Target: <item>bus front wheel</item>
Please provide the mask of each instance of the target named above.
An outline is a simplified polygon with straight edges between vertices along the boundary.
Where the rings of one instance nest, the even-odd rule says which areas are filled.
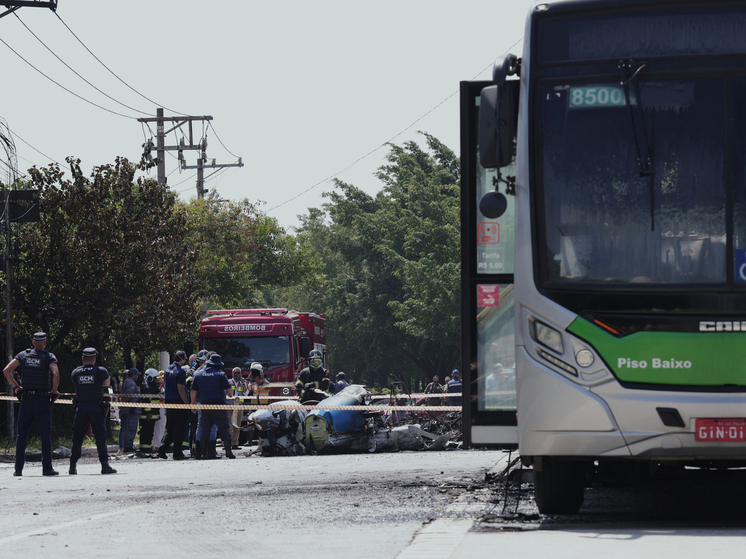
[[[552,457],[543,457],[540,466],[534,468],[535,481],[534,486],[536,503],[540,513],[545,514],[577,514],[584,501],[585,474],[584,462],[568,460],[562,460]]]

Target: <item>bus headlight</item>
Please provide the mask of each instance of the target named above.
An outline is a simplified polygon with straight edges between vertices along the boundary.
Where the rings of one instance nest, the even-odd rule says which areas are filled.
[[[534,324],[534,333],[536,341],[559,354],[564,353],[561,334],[554,329],[540,322],[536,321]]]
[[[592,365],[594,361],[594,356],[592,352],[587,349],[583,349],[578,351],[575,357],[577,364],[581,367],[586,368]]]
[[[554,356],[549,354],[542,350],[538,350],[539,355],[548,361],[561,369],[566,372],[576,377],[578,376],[578,372],[574,368],[563,361]]]
[[[281,391],[282,396],[289,396],[291,391],[290,392],[290,388],[286,387],[283,387]]]

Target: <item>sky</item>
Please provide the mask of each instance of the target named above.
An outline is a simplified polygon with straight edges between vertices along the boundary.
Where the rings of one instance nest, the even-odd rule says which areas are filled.
[[[120,156],[138,162],[144,141],[155,140],[156,125],[139,123],[137,118],[154,118],[158,107],[164,107],[164,116],[213,116],[209,128],[195,121],[193,132],[196,143],[206,133],[208,158],[219,164],[235,163],[242,157],[243,168],[205,169],[206,189],[215,189],[221,199],[249,199],[291,233],[309,207],[321,207],[336,178],[374,195],[383,187],[374,172],[386,163],[387,143],[425,142],[420,132],[430,133],[459,155],[459,81],[490,78],[493,60],[508,50],[520,56],[526,16],[534,0],[381,0],[374,2],[319,0],[315,2],[235,0],[212,2],[189,0],[59,0],[56,13],[47,8],[25,7],[0,19],[0,117],[11,131],[22,177],[34,165],[41,167],[57,161],[65,170],[68,155],[79,159],[86,174]],[[167,185],[185,202],[196,196],[196,170],[181,170],[173,152],[166,154]],[[186,165],[196,166],[198,151],[185,151]],[[165,145],[176,145],[183,135],[172,131]],[[0,181],[8,181],[7,167],[0,162]]]

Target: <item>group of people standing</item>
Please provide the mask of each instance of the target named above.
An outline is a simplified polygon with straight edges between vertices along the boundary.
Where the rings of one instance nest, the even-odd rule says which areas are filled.
[[[25,453],[30,428],[35,418],[40,432],[42,451],[42,472],[44,476],[55,476],[60,473],[53,468],[51,442],[51,405],[59,396],[58,388],[60,379],[56,356],[46,350],[47,338],[45,332],[38,332],[33,335],[32,347],[17,354],[2,371],[21,403],[18,415],[14,476],[21,476],[25,463]],[[108,464],[105,420],[109,407],[104,401],[103,388],[110,384],[110,376],[106,369],[95,364],[97,355],[96,349],[89,347],[82,351],[82,365],[72,372],[71,378],[76,394],[74,399],[75,411],[69,474],[77,475],[77,462],[81,456],[84,437],[90,426],[95,437],[102,474],[113,474],[117,471]],[[18,378],[13,374],[17,369],[21,369]]]
[[[431,382],[425,387],[424,394],[442,394],[449,393],[455,395],[448,398],[448,405],[453,406],[461,406],[462,402],[462,381],[460,373],[457,369],[452,372],[450,377],[446,376],[444,384],[440,384],[438,375],[434,375]],[[431,406],[435,406],[442,405],[443,397],[429,397],[427,403]]]
[[[145,378],[140,382],[141,372],[136,368],[128,369],[119,389],[119,400],[130,405],[120,406],[120,450],[132,450],[137,429],[140,425],[140,452],[157,452],[158,457],[166,459],[170,447],[174,460],[186,460],[185,449],[189,447],[191,458],[217,458],[216,441],[219,433],[227,458],[235,458],[233,450],[237,448],[243,411],[240,406],[254,396],[259,404],[268,404],[269,383],[264,377],[262,364],[255,362],[251,366],[249,379],[244,379],[242,370],[237,367],[232,370],[230,381],[223,369],[225,365],[219,354],[203,350],[188,359],[184,351],[176,351],[174,362],[161,373],[152,368],[145,371]],[[59,371],[55,355],[46,350],[47,338],[43,331],[33,335],[32,347],[16,355],[2,371],[21,403],[19,410],[14,475],[22,476],[29,431],[35,418],[41,435],[43,476],[59,475],[52,465],[51,432],[51,406],[59,395]],[[109,464],[106,441],[106,420],[109,414],[109,404],[104,397],[104,389],[110,385],[111,378],[106,368],[96,365],[97,349],[90,347],[82,351],[82,365],[72,372],[71,378],[76,394],[74,399],[75,411],[69,473],[75,476],[85,434],[90,427],[95,438],[102,474],[117,473]],[[308,366],[299,373],[296,388],[302,402],[323,399],[348,387],[344,372],[337,373],[335,383],[331,382],[323,365],[323,353],[315,349],[309,353]],[[441,386],[437,374],[424,390],[428,394],[454,394],[449,400],[449,405],[461,405],[462,384],[459,371],[455,369],[447,383]],[[166,406],[165,438],[154,447],[154,432],[161,408],[161,390]],[[227,405],[227,396],[234,396],[235,411],[210,408]],[[430,405],[440,405],[441,396],[427,399]],[[199,411],[190,407],[195,404],[201,404]]]
[[[239,405],[245,397],[260,393],[268,393],[268,382],[264,379],[262,365],[257,363],[252,364],[250,384],[243,380],[241,369],[233,369],[231,382],[223,370],[224,364],[219,354],[203,350],[187,359],[185,352],[177,351],[173,362],[162,374],[163,398],[166,404],[179,404],[184,407],[167,407],[165,436],[158,446],[157,455],[164,460],[171,445],[174,460],[185,460],[184,441],[191,439],[192,458],[216,458],[216,435],[220,434],[227,458],[235,458],[232,441],[239,442],[232,434],[228,411],[208,407],[212,405],[227,405],[227,397],[235,394]],[[51,406],[59,395],[60,374],[55,355],[46,350],[47,338],[43,331],[33,335],[32,347],[17,354],[2,371],[21,403],[19,407],[14,476],[22,476],[30,427],[36,419],[41,439],[43,476],[54,476],[60,473],[53,468],[51,441]],[[96,365],[98,351],[90,346],[82,351],[82,365],[70,373],[75,392],[75,413],[69,474],[77,475],[77,463],[81,456],[83,440],[90,427],[95,438],[102,474],[113,474],[117,471],[109,465],[106,438],[106,420],[109,414],[109,404],[104,397],[104,390],[111,384],[111,378],[106,368]],[[141,383],[138,368],[130,368],[119,388],[119,400],[133,405],[120,406],[120,449],[133,449],[135,435],[140,425],[141,451],[156,450],[152,445],[154,426],[159,417],[161,394],[161,374],[154,369],[148,369]],[[191,409],[190,404],[202,404],[200,411]]]
[[[183,452],[188,449],[192,458],[217,458],[216,442],[219,434],[225,448],[226,457],[235,458],[232,450],[239,448],[238,443],[242,411],[237,406],[236,417],[222,409],[203,408],[198,411],[190,409],[191,404],[216,405],[227,405],[227,396],[234,396],[234,401],[239,407],[250,395],[269,391],[262,386],[270,384],[264,378],[262,365],[256,362],[251,365],[250,379],[244,381],[242,369],[235,367],[229,381],[223,369],[225,365],[217,353],[203,350],[187,358],[184,351],[176,351],[174,362],[163,373],[163,397],[165,405],[174,404],[184,407],[166,407],[166,427],[165,436],[156,449],[158,457],[166,459],[170,450],[175,461],[188,458]],[[127,433],[124,437],[125,450],[131,450],[126,446],[134,438],[135,424],[127,427]],[[122,389],[123,395],[131,391]],[[141,430],[141,452],[143,447]]]

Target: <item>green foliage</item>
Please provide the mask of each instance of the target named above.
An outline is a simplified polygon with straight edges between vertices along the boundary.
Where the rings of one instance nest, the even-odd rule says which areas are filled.
[[[385,186],[374,198],[352,185],[337,181],[335,192],[325,194],[329,200],[323,210],[311,209],[301,220],[296,239],[315,264],[314,271],[297,287],[273,292],[273,302],[307,311],[326,313],[330,367],[334,370],[343,370],[356,382],[386,386],[392,380],[430,378],[435,372],[443,375],[457,364],[460,354],[460,236],[459,161],[452,152],[432,136],[425,135],[428,151],[424,151],[414,142],[392,147],[386,164],[376,174]]]
[[[22,225],[16,243],[21,252],[20,262],[15,268],[14,294],[17,340],[24,348],[34,330],[42,329],[48,333],[50,346],[67,368],[77,364],[71,354],[89,344],[109,353],[120,352],[126,365],[131,367],[133,351],[140,362],[147,352],[180,345],[196,318],[196,295],[193,268],[197,252],[186,244],[186,213],[175,205],[175,197],[152,180],[134,179],[136,167],[124,158],[118,158],[115,164],[95,167],[89,179],[84,176],[77,160],[69,159],[73,180],[67,180],[56,164],[43,169],[31,168],[31,186],[40,191],[41,217],[40,223]]]
[[[268,287],[295,283],[308,268],[294,238],[286,233],[275,219],[262,214],[257,207],[246,199],[237,202],[217,199],[214,193],[206,199],[191,201],[184,206],[187,213],[188,227],[187,243],[198,252],[194,273],[202,309],[246,308],[261,306],[257,299],[257,292]]]
[[[89,344],[100,348],[109,360],[131,366],[133,353],[140,366],[159,349],[175,349],[196,332],[199,309],[262,306],[283,306],[326,315],[331,369],[344,370],[352,381],[387,387],[390,381],[404,379],[411,387],[436,373],[444,375],[458,363],[460,348],[459,160],[435,138],[425,134],[426,150],[414,142],[392,147],[385,164],[376,175],[384,187],[375,197],[339,180],[322,209],[311,208],[293,237],[246,199],[238,202],[218,200],[216,195],[182,204],[152,180],[134,179],[137,168],[125,159],[95,168],[88,179],[81,172],[78,161],[70,160],[72,176],[69,180],[57,166],[31,170],[31,187],[41,190],[42,221],[18,226],[19,236],[15,243],[21,252],[14,281],[17,345],[25,346],[34,330],[45,329],[64,373],[77,364],[72,354]]]
[[[432,159],[414,143],[407,144],[406,149],[395,149],[388,158],[393,164],[383,168],[378,175],[398,207],[391,229],[397,231],[401,248],[391,247],[391,257],[397,261],[396,276],[402,283],[404,297],[389,302],[400,329],[419,339],[440,343],[444,338],[458,334],[460,327],[460,244],[459,162],[454,154],[434,138],[426,135],[429,147],[434,153]]]
[[[246,299],[253,279],[251,275],[251,256],[258,250],[255,237],[257,211],[254,206],[246,200],[239,202],[228,202],[211,198],[193,200],[184,205],[187,216],[187,242],[198,254],[193,271],[197,290],[201,297],[203,306],[207,308],[233,308],[240,307]]]

